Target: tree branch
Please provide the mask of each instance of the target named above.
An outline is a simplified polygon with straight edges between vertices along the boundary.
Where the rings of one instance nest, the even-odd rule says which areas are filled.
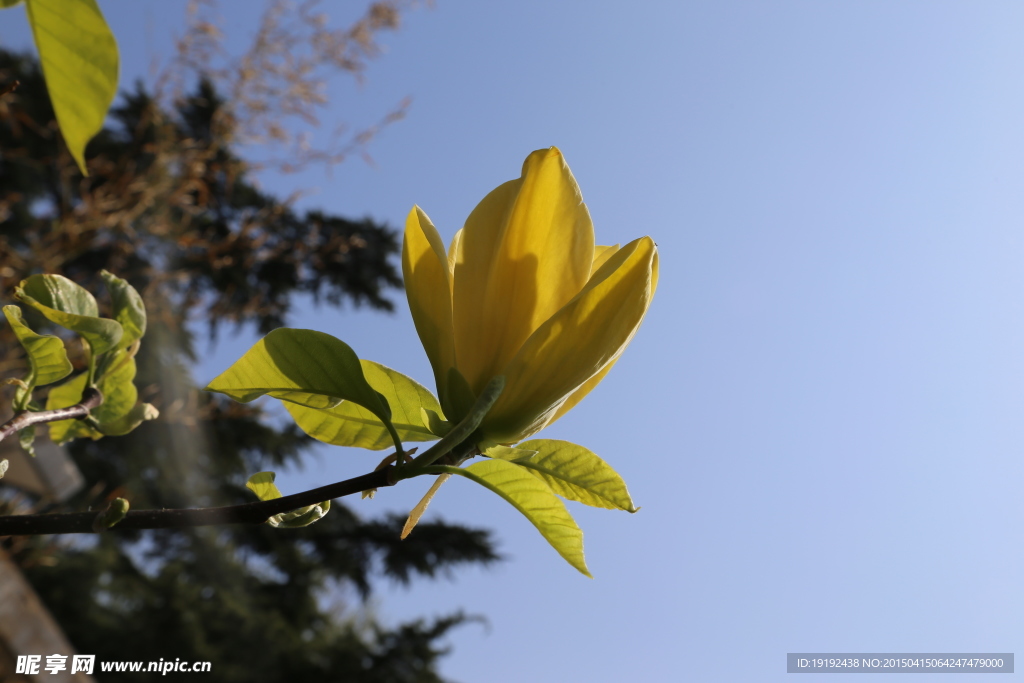
[[[371,473],[311,490],[271,500],[231,506],[206,508],[146,510],[130,510],[124,519],[114,526],[112,530],[176,528],[233,524],[261,524],[273,515],[370,489],[394,485],[391,473],[394,467],[386,467]],[[94,533],[93,522],[100,511],[76,513],[0,516],[0,536],[82,533]]]
[[[0,426],[0,441],[9,436],[27,427],[37,424],[70,419],[80,419],[88,416],[91,410],[102,404],[103,396],[97,389],[90,387],[83,392],[81,401],[77,404],[64,408],[34,412],[25,411],[20,413],[6,423]]]

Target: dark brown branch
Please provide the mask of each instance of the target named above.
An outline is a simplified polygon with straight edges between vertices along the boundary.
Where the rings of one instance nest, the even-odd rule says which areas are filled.
[[[88,416],[91,409],[95,408],[102,404],[103,396],[97,389],[89,387],[82,393],[82,399],[78,404],[65,408],[34,412],[22,412],[0,427],[0,441],[9,436],[27,427],[37,424],[70,419],[80,419]]]
[[[16,79],[0,91],[0,98],[6,95],[14,92],[20,85],[20,81]]]
[[[394,485],[390,474],[393,467],[386,467],[358,477],[300,493],[272,500],[232,506],[207,508],[147,510],[132,510],[111,530],[175,528],[232,524],[260,524],[273,515],[374,488]],[[99,511],[77,513],[0,516],[0,536],[82,533],[93,533],[93,523]]]

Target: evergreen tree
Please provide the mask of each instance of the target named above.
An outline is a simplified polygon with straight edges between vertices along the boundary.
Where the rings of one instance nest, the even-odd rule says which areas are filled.
[[[190,320],[202,319],[211,334],[224,322],[268,331],[286,322],[293,296],[304,293],[330,305],[355,304],[390,311],[388,290],[401,284],[392,262],[399,246],[394,231],[369,219],[355,220],[315,211],[299,212],[253,185],[246,163],[235,153],[237,123],[209,80],[201,80],[189,95],[168,106],[139,85],[112,111],[112,124],[89,145],[90,177],[82,178],[60,140],[37,64],[29,57],[0,51],[0,85],[20,80],[18,90],[0,98],[0,289],[6,299],[20,280],[35,272],[60,273],[99,293],[98,272],[103,268],[129,280],[146,299],[151,324],[138,355],[140,399],[158,405],[162,416],[124,437],[73,442],[68,446],[88,485],[66,508],[80,510],[123,495],[136,509],[234,504],[253,500],[243,485],[249,473],[296,464],[312,444],[295,426],[275,427],[255,406],[237,404],[196,390],[188,371],[196,357]],[[325,681],[438,681],[439,638],[466,618],[462,614],[388,628],[327,609],[324,598],[334,588],[350,586],[365,599],[376,575],[407,583],[416,576],[432,577],[464,564],[491,562],[497,558],[487,532],[439,522],[420,524],[415,535],[400,542],[401,518],[362,520],[337,500],[328,515],[311,526],[290,531],[262,525],[109,533],[85,539],[12,538],[4,542],[78,650],[105,660],[210,660],[216,681],[283,680],[308,676]],[[20,355],[9,329],[0,333],[0,377],[15,374]],[[118,673],[118,681],[148,680],[145,674]]]

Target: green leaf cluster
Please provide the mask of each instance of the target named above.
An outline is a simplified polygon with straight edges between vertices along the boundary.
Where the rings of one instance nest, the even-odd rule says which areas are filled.
[[[22,281],[15,291],[16,298],[55,324],[79,335],[85,343],[88,370],[49,390],[45,410],[69,407],[79,403],[86,388],[93,387],[100,391],[104,401],[84,420],[63,420],[50,423],[50,438],[58,444],[79,436],[98,439],[105,435],[124,435],[145,421],[156,418],[159,412],[152,405],[138,402],[138,393],[134,383],[136,368],[134,357],[146,328],[146,312],[140,294],[126,281],[104,270],[101,275],[111,295],[113,319],[100,317],[98,304],[91,293],[76,283],[60,275],[34,275]],[[61,337],[53,335],[43,335],[32,330],[18,306],[8,305],[3,308],[4,315],[25,351],[29,368],[25,378],[9,380],[17,385],[14,403],[15,411],[40,410],[31,400],[34,388],[55,383],[67,377],[73,369]],[[33,427],[20,432],[22,446],[31,452],[35,433]]]
[[[88,175],[84,157],[86,145],[102,128],[109,107],[116,93],[119,71],[119,57],[117,44],[95,0],[23,0],[44,73],[47,88],[58,123],[68,149],[84,175]],[[0,6],[7,8],[19,4],[18,0],[3,0]]]
[[[265,394],[280,400],[301,429],[314,438],[333,445],[379,450],[394,446],[399,459],[395,479],[437,474],[438,479],[411,513],[402,532],[403,539],[412,531],[441,484],[454,474],[491,489],[521,512],[568,563],[589,577],[583,554],[583,535],[562,499],[600,508],[637,511],[623,480],[605,461],[585,447],[565,441],[538,439],[521,443],[516,447],[482,442],[475,431],[503,389],[504,379],[496,377],[465,411],[466,416],[458,425],[448,422],[436,397],[416,381],[386,366],[359,358],[347,344],[329,335],[314,330],[282,329],[272,331],[206,387],[210,391],[219,392],[245,403]],[[277,527],[309,524],[327,511],[321,506],[312,506],[270,522]],[[280,497],[270,473],[259,473],[246,484],[263,500]],[[409,463],[403,458],[402,443],[440,440]],[[489,459],[462,468],[463,462],[480,453]]]

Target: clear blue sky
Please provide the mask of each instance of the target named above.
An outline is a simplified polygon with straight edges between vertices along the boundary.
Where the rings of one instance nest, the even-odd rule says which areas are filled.
[[[429,513],[494,529],[509,560],[493,570],[460,572],[456,581],[385,590],[375,610],[388,621],[460,608],[488,616],[490,629],[468,626],[455,633],[444,673],[465,683],[539,681],[783,681],[786,652],[1020,652],[1024,635],[1022,457],[1024,436],[1024,6],[1020,2],[623,2],[441,0],[410,15],[360,89],[343,84],[333,93],[337,118],[369,123],[406,94],[415,97],[410,116],[373,141],[374,168],[352,161],[333,173],[264,179],[275,190],[320,188],[302,204],[401,224],[412,203],[421,204],[448,239],[487,190],[516,176],[528,151],[559,145],[583,189],[601,243],[625,242],[648,233],[660,244],[661,285],[643,328],[613,372],[590,397],[543,436],[585,443],[619,469],[643,510],[635,515],[573,507],[584,532],[592,582],[568,567],[509,505],[466,481],[448,483]],[[397,315],[307,312],[293,321],[344,338],[360,353],[429,383],[431,375],[403,302]],[[125,53],[124,85],[169,43],[170,28],[180,26],[183,3],[101,1]],[[285,490],[347,478],[376,463],[374,455],[328,448],[304,472],[281,478]],[[427,486],[417,480],[353,505],[363,514],[409,509]],[[201,381],[216,375],[253,340],[246,336],[221,344],[196,373]],[[26,44],[20,11],[4,11],[0,37],[8,45]],[[229,32],[248,30],[247,2],[226,3]]]

